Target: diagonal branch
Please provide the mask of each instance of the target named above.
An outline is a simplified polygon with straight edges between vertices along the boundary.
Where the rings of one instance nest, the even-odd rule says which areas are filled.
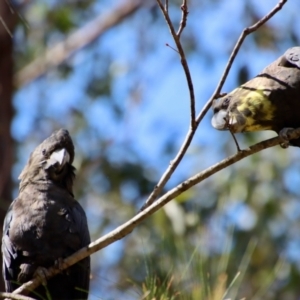
[[[187,134],[183,143],[174,159],[170,163],[168,167],[164,173],[141,209],[142,210],[154,202],[177,167],[185,154],[193,138],[197,128],[204,117],[210,108],[213,100],[217,98],[222,88],[234,60],[246,36],[255,31],[277,13],[283,6],[288,0],[281,0],[271,11],[256,23],[253,25],[244,29],[237,42],[236,43],[228,61],[225,69],[218,84],[216,89],[199,114],[196,118],[195,122],[195,126],[191,126]],[[193,87],[185,57],[184,53],[181,46],[180,41],[176,38],[176,34],[172,30],[173,26],[168,16],[165,12],[164,15],[169,26],[173,39],[175,40],[186,76],[190,93],[191,104],[193,101],[194,94]],[[157,0],[157,1],[160,6],[160,0]],[[178,48],[179,44],[181,48]],[[161,5],[160,7],[163,11]],[[180,49],[183,51],[181,53]]]
[[[1,300],[3,298],[7,299],[20,300],[35,300],[35,299],[30,297],[17,294],[10,293],[4,292],[0,292],[0,296]]]
[[[287,140],[279,136],[256,144],[233,155],[227,158],[199,173],[191,177],[175,187],[162,196],[154,203],[125,223],[92,243],[88,246],[81,249],[64,260],[59,269],[55,267],[51,267],[48,271],[50,275],[49,278],[57,274],[61,271],[76,263],[86,257],[100,250],[116,241],[121,239],[133,231],[134,228],[138,226],[141,222],[153,214],[170,201],[192,187],[221,170],[251,155],[284,142]],[[41,284],[40,278],[36,278],[24,284],[12,293],[17,294],[27,294],[28,290],[32,290]],[[300,128],[288,131],[288,139],[296,139],[300,137]]]
[[[90,22],[70,35],[63,41],[51,48],[47,49],[45,53],[35,59],[15,74],[15,79],[14,81],[16,88],[27,84],[45,73],[51,67],[57,66],[67,59],[75,52],[91,43],[108,29],[116,25],[133,13],[146,2],[142,0],[130,0],[128,1],[124,1],[108,13],[100,15]]]

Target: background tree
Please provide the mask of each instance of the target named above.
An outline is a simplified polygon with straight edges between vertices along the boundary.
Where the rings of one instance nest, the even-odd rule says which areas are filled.
[[[155,1],[124,1],[112,6],[111,1],[71,1],[45,1],[23,3],[18,9],[18,25],[14,33],[15,83],[18,87],[12,99],[16,113],[11,128],[12,135],[17,144],[17,161],[12,172],[14,180],[18,176],[30,152],[43,138],[59,127],[67,127],[74,138],[77,155],[75,164],[78,170],[75,194],[87,211],[92,236],[96,238],[121,224],[132,216],[142,205],[162,173],[176,154],[189,126],[188,90],[177,53],[164,44],[174,45]],[[140,299],[147,291],[159,296],[195,299],[212,297],[234,280],[234,284],[227,297],[233,299],[297,299],[299,292],[299,190],[299,150],[292,148],[286,150],[276,147],[262,152],[220,172],[194,188],[190,189],[142,224],[129,236],[92,256],[93,278],[90,298],[119,299]],[[277,1],[207,1],[189,3],[188,25],[181,36],[195,87],[197,113],[201,109],[216,86],[235,41],[243,28],[254,23],[273,7]],[[297,1],[290,0],[278,14],[245,41],[234,63],[223,90],[228,91],[256,74],[288,48],[299,44]],[[208,114],[198,131],[189,151],[164,190],[236,151],[229,133],[215,131],[210,125],[211,114]],[[99,38],[80,50],[66,57],[59,65],[55,64],[56,55],[44,57],[54,46],[69,40],[70,36],[92,20],[118,15],[121,5],[133,8],[128,13],[99,33]],[[252,134],[237,135],[241,146],[245,147],[274,134],[265,132]],[[174,23],[179,22],[181,1],[169,1],[169,12]],[[47,72],[29,72],[27,67],[38,58],[45,63]],[[86,36],[90,31],[98,26],[86,28]],[[7,12],[11,9],[5,2]]]
[[[1,208],[0,212],[1,228],[2,228],[3,221],[7,207],[11,201],[11,192],[12,188],[11,173],[14,158],[13,154],[14,145],[10,129],[13,116],[12,98],[13,96],[13,71],[14,67],[13,58],[13,42],[12,35],[16,22],[16,16],[12,13],[11,8],[8,4],[2,1],[0,4],[0,79],[0,154],[1,159],[0,164],[0,200]],[[2,280],[0,286],[0,290],[4,290],[4,285]]]

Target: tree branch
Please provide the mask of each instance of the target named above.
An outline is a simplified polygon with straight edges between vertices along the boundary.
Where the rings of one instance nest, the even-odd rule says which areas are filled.
[[[165,8],[164,8],[167,13],[168,13],[168,11],[169,5],[168,0],[165,0]]]
[[[288,0],[281,0],[271,11],[256,23],[253,25],[244,29],[238,40],[235,45],[219,82],[216,89],[199,114],[196,118],[194,126],[190,126],[189,130],[176,156],[170,163],[168,167],[162,176],[150,195],[141,209],[142,210],[149,206],[154,202],[177,167],[185,154],[189,146],[200,123],[210,108],[213,100],[218,97],[229,72],[233,62],[246,36],[255,31],[266,22],[280,10],[287,1]],[[174,40],[178,49],[179,54],[181,58],[181,62],[187,78],[188,86],[190,93],[190,100],[192,104],[195,100],[194,99],[194,93],[193,86],[185,56],[181,46],[180,41],[175,33],[173,26],[168,15],[164,10],[161,4],[160,0],[157,0],[167,22]]]
[[[50,275],[49,278],[55,275],[86,257],[100,250],[116,241],[121,239],[133,231],[134,228],[138,226],[141,222],[153,214],[170,201],[192,187],[221,170],[255,153],[282,143],[286,142],[286,140],[279,136],[258,143],[227,158],[199,173],[191,177],[175,187],[162,196],[154,203],[139,213],[131,219],[114,230],[112,231],[78,251],[64,260],[59,269],[55,267],[51,267],[48,271]],[[41,280],[38,278],[34,278],[34,279],[24,284],[12,293],[16,294],[26,294],[41,284]],[[300,128],[298,128],[288,132],[288,139],[296,139],[300,137]]]
[[[8,293],[4,292],[0,292],[0,296],[1,300],[3,298],[7,299],[24,300],[35,300],[35,299],[30,297],[17,294]]]
[[[180,40],[181,34],[182,33],[184,28],[186,27],[187,17],[188,13],[187,0],[183,0],[183,4],[181,5],[182,15],[179,28],[177,32],[177,35]]]
[[[16,87],[19,87],[27,84],[45,73],[51,67],[57,66],[67,59],[75,52],[91,43],[108,29],[118,24],[131,14],[135,12],[138,8],[144,5],[145,1],[139,0],[130,0],[128,1],[123,1],[121,5],[117,6],[113,10],[106,14],[102,14],[81,28],[71,34],[64,40],[51,48],[46,50],[44,54],[38,57],[15,74],[14,83]]]
[[[183,4],[181,6],[182,12],[182,16],[178,32],[177,34],[175,30],[167,10],[166,10],[161,1],[162,0],[157,0],[157,2],[162,12],[174,41],[180,57],[182,66],[183,67],[187,82],[190,95],[191,117],[191,128],[195,128],[195,115],[196,117],[195,108],[195,98],[193,84],[191,76],[188,65],[183,48],[180,41],[180,37],[183,30],[186,25],[186,22],[188,11],[186,0],[183,0]]]

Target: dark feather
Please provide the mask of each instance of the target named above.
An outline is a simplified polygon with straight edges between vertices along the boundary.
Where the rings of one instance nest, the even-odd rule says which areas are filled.
[[[3,274],[7,292],[11,292],[35,276],[35,272],[38,267],[48,268],[91,242],[85,213],[79,203],[74,199],[72,188],[75,170],[72,164],[74,157],[74,146],[67,130],[62,129],[55,132],[38,146],[32,153],[27,164],[19,177],[21,181],[19,195],[12,203],[5,218],[2,243],[3,263]],[[87,258],[48,280],[46,288],[41,286],[31,293],[32,297],[39,299],[47,299],[46,293],[47,289],[51,299],[87,299],[89,287],[90,259]]]

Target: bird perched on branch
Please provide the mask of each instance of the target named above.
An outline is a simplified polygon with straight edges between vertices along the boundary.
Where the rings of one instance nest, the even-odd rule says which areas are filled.
[[[80,205],[74,198],[72,189],[75,169],[72,165],[74,157],[74,147],[70,136],[67,130],[61,129],[54,133],[40,144],[31,154],[27,164],[19,176],[20,182],[19,195],[11,204],[6,216],[4,223],[2,244],[3,264],[3,274],[7,292],[11,292],[35,276],[47,277],[47,269],[55,264],[58,268],[62,260],[90,243],[90,239],[85,212]],[[60,273],[47,281],[45,286],[40,286],[34,291],[30,295],[36,299],[87,299],[88,295],[90,270],[90,258],[88,257]]]
[[[287,50],[282,56],[262,70],[262,72],[255,77],[218,100],[214,100],[213,107],[214,114],[212,120],[212,126],[219,130],[230,130],[231,133],[267,130],[272,130],[285,137],[289,128],[295,128],[300,127],[300,47],[294,47]],[[291,145],[300,147],[300,138],[289,142]]]

